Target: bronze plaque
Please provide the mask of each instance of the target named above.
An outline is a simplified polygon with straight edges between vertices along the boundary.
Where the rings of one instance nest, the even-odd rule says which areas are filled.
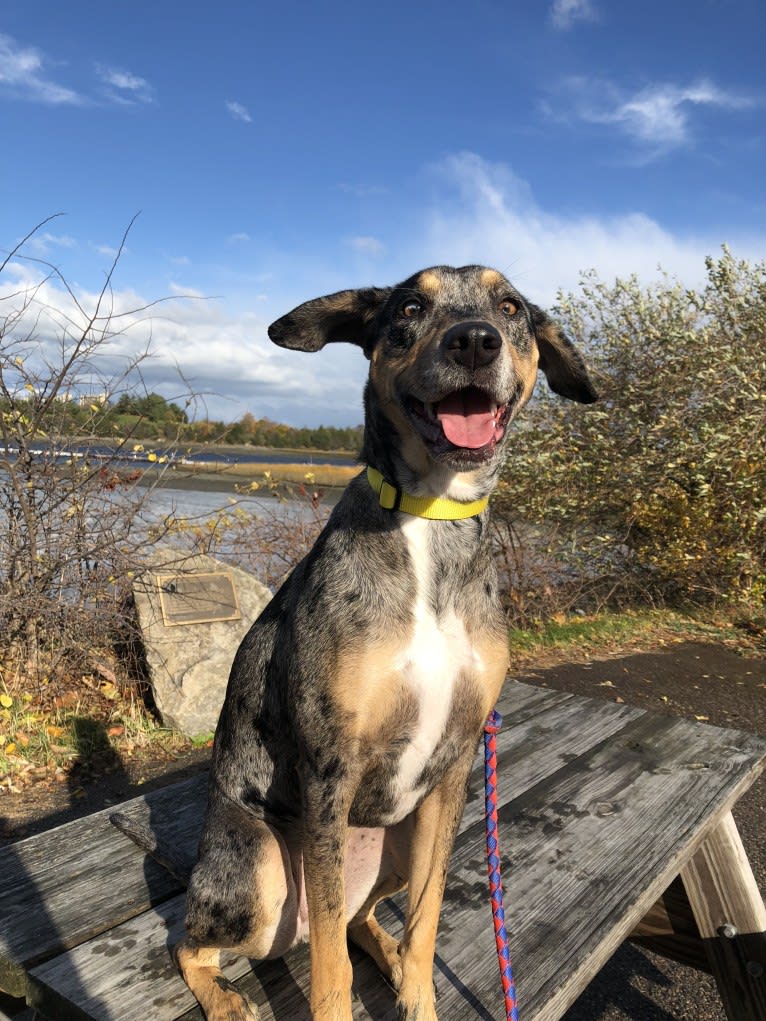
[[[163,622],[166,627],[184,625],[226,621],[240,619],[241,615],[231,573],[221,572],[157,575],[157,579]]]

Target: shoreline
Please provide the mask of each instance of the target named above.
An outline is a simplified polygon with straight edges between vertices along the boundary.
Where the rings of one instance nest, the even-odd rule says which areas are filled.
[[[275,489],[281,491],[298,487],[311,491],[318,490],[342,493],[346,486],[363,468],[357,464],[342,465],[256,462],[222,464],[218,462],[196,462],[192,464],[176,464],[151,465],[142,468],[140,478],[136,479],[137,484],[147,487],[170,489],[227,492],[240,488],[250,494],[260,492],[264,495]]]

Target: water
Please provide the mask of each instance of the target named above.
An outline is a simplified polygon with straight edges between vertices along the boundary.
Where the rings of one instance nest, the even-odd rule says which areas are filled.
[[[158,462],[172,464],[192,465],[206,463],[223,465],[232,464],[294,464],[309,468],[317,464],[346,465],[354,462],[354,454],[290,451],[276,449],[231,449],[220,447],[199,446],[180,448],[176,445],[165,448],[152,446],[146,448],[140,443],[130,443],[118,450],[106,444],[76,443],[54,448],[42,441],[29,452],[36,457],[52,457],[59,462],[74,460],[102,461],[116,467],[131,465],[149,466]],[[0,452],[12,458],[19,453],[18,448],[8,445],[0,447]]]

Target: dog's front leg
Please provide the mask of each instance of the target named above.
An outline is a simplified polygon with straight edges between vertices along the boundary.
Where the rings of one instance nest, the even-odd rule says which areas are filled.
[[[416,810],[411,847],[407,915],[404,934],[400,948],[403,978],[397,1001],[399,1016],[402,1021],[436,1021],[433,982],[433,963],[439,918],[450,855],[463,811],[473,755],[466,755],[456,764]]]
[[[304,815],[303,862],[309,917],[309,936],[311,960],[311,1008],[314,1021],[352,1021],[351,996],[352,969],[347,950],[344,871],[350,801],[347,785],[335,778],[332,782],[311,775],[304,784]]]

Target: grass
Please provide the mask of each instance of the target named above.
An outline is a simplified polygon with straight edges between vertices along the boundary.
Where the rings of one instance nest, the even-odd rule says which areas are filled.
[[[521,660],[550,656],[578,658],[583,655],[604,655],[643,649],[681,641],[705,641],[725,644],[745,653],[763,651],[761,647],[726,615],[705,613],[695,610],[684,612],[663,609],[659,610],[642,610],[606,611],[591,615],[557,615],[534,629],[511,629],[509,635],[512,659]]]
[[[153,757],[160,755],[170,758],[192,745],[185,737],[163,726],[148,712],[143,700],[133,687],[117,687],[113,681],[90,675],[71,676],[64,688],[59,684],[54,692],[45,683],[37,691],[30,691],[17,684],[6,683],[0,670],[0,788],[18,791],[32,783],[47,780],[67,781],[75,766],[97,772],[113,772],[126,762],[150,751]]]

